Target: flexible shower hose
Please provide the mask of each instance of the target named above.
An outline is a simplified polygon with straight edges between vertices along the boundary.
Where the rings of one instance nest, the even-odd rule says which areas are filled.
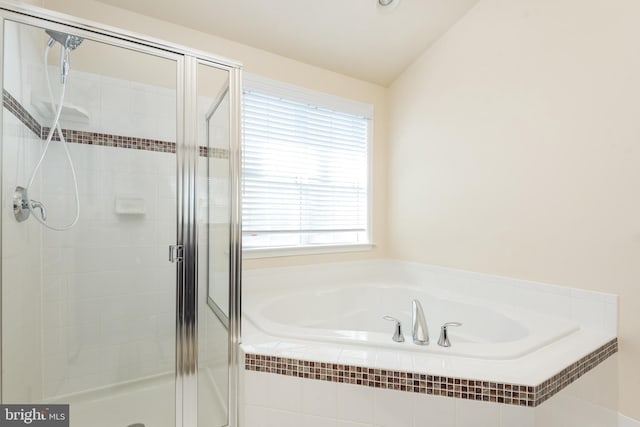
[[[54,114],[54,120],[52,125],[49,130],[43,150],[39,159],[31,175],[26,188],[26,196],[28,208],[33,217],[44,226],[49,229],[56,231],[64,231],[72,228],[77,224],[80,214],[80,204],[77,178],[76,173],[70,153],[68,148],[68,144],[63,135],[59,122],[63,106],[67,83],[67,78],[63,79],[59,101],[56,109],[48,68],[48,55],[52,44],[48,43],[45,49],[44,56],[44,67],[47,87],[51,104],[51,109]],[[73,180],[76,212],[75,217],[70,224],[62,226],[53,226],[48,224],[34,212],[32,200],[29,195],[31,187],[40,168],[44,160],[56,130],[62,143],[70,169]],[[61,55],[68,55],[68,49],[61,46]]]

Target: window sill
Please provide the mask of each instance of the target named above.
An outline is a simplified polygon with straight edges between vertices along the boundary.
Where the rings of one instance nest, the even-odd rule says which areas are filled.
[[[298,256],[318,254],[344,253],[347,252],[362,252],[370,250],[376,245],[372,243],[365,244],[331,245],[305,246],[295,247],[267,248],[251,248],[243,249],[242,253],[243,259],[252,259],[276,257]]]

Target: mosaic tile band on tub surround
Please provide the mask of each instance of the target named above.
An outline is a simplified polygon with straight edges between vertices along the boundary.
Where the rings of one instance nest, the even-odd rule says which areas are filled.
[[[142,138],[94,132],[83,131],[67,129],[62,129],[63,136],[68,143],[102,146],[158,152],[171,153],[176,153],[176,143],[172,142]],[[3,106],[14,115],[29,129],[39,138],[45,141],[51,128],[42,126],[8,91],[3,89]],[[199,146],[199,156],[204,157],[209,157],[221,159],[227,159],[229,155],[228,150],[217,148],[211,148],[203,146]],[[59,137],[56,131],[52,141],[59,141]]]
[[[429,375],[425,373],[419,373],[372,368],[334,363],[317,362],[274,356],[251,354],[245,354],[245,370],[255,371],[322,381],[342,383],[455,398],[483,401],[530,407],[536,407],[569,385],[617,352],[618,346],[616,338],[567,367],[557,374],[536,386],[530,386],[471,379]]]

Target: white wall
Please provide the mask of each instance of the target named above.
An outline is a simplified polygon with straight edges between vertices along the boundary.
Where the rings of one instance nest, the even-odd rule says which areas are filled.
[[[638,51],[640,5],[630,0],[608,2],[567,0],[484,0],[404,73],[391,89],[392,130],[390,134],[389,188],[387,193],[387,94],[385,89],[226,40],[91,1],[71,0],[44,1],[45,7],[140,32],[241,60],[249,72],[374,104],[376,113],[375,143],[375,228],[376,250],[362,254],[304,257],[246,262],[246,267],[257,267],[385,256],[388,236],[393,257],[621,294],[620,408],[625,413],[640,419],[633,389],[640,383],[640,371],[635,362],[640,354],[640,330],[634,314],[640,309],[640,294],[635,283],[640,276],[637,191],[639,150],[635,140],[640,133],[638,113],[640,62]],[[387,205],[390,217],[388,232],[386,227]]]
[[[38,400],[42,395],[41,362],[42,351],[41,342],[41,318],[40,307],[42,299],[40,286],[41,264],[41,252],[40,248],[41,230],[33,221],[18,223],[13,215],[13,194],[17,185],[25,186],[31,172],[30,166],[36,161],[40,147],[40,140],[10,112],[3,108],[2,117],[2,260],[2,322],[3,326],[2,347],[2,369],[3,401],[16,403]],[[4,86],[19,102],[29,98],[30,86],[27,77],[27,70],[39,61],[39,53],[34,48],[33,34],[9,23],[6,28],[4,37],[5,43]],[[35,198],[40,194],[35,192],[31,195]]]
[[[635,418],[640,418],[636,395],[640,380],[640,323],[636,314],[640,311],[640,199],[637,192],[640,181],[640,26],[640,3],[628,0],[599,1],[595,0],[483,0],[411,66],[391,87],[389,217],[390,252],[392,257],[620,294],[620,411]]]

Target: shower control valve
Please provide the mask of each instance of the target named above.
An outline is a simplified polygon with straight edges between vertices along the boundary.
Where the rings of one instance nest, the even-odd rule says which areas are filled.
[[[13,210],[15,217],[18,222],[22,222],[28,219],[30,215],[27,193],[25,188],[19,186],[14,190],[13,203]]]
[[[43,222],[47,220],[47,212],[45,206],[40,202],[36,200],[31,200],[31,204],[32,210],[39,209],[40,211],[40,216]]]
[[[14,189],[13,204],[13,210],[15,218],[18,222],[22,222],[28,219],[32,211],[39,210],[41,219],[43,222],[47,220],[47,212],[43,203],[33,199],[29,199],[26,188],[19,186]]]

